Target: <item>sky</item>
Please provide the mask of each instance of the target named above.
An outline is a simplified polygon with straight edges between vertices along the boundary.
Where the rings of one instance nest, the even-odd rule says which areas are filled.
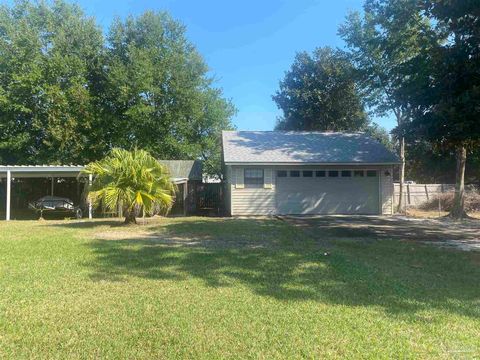
[[[273,130],[277,117],[281,114],[271,97],[277,91],[279,82],[292,63],[297,51],[310,51],[320,46],[344,47],[343,43],[337,34],[338,27],[344,20],[349,11],[360,10],[364,0],[157,0],[80,0],[75,1],[106,30],[116,16],[124,18],[130,14],[137,15],[147,10],[166,10],[177,20],[186,26],[188,39],[194,44],[209,66],[211,74],[216,79],[215,86],[222,88],[225,97],[231,99],[238,111],[233,121],[239,130]],[[373,119],[390,131],[395,125],[393,117]]]

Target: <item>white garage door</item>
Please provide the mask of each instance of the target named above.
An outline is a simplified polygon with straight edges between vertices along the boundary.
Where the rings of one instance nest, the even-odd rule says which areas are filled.
[[[279,170],[276,177],[276,209],[278,214],[379,214],[379,185],[378,170]]]

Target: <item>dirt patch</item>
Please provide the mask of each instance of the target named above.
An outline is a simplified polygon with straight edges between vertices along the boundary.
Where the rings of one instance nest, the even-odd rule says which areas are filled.
[[[288,222],[306,231],[309,235],[319,239],[350,239],[370,241],[375,240],[397,240],[429,243],[444,247],[454,247],[461,250],[472,251],[480,250],[480,221],[472,220],[457,222],[446,219],[415,219],[397,216],[393,217],[358,216],[334,216],[300,217],[283,217]]]
[[[221,237],[205,234],[188,234],[180,236],[170,231],[159,232],[158,229],[141,229],[135,230],[130,228],[126,230],[113,230],[103,231],[95,233],[95,238],[99,240],[110,241],[128,241],[132,246],[136,243],[149,244],[153,246],[186,247],[194,247],[216,249],[243,249],[248,248],[252,249],[267,248],[276,248],[281,245],[262,235],[254,238],[247,236],[238,235],[225,236]]]
[[[146,238],[152,236],[151,232],[143,229],[131,231],[127,230],[113,230],[103,231],[95,233],[95,238],[106,240],[122,240],[134,238]]]
[[[409,217],[417,218],[422,219],[435,219],[442,218],[448,215],[448,212],[444,211],[432,210],[424,210],[420,209],[410,208],[409,210],[408,208],[406,215]],[[479,219],[480,221],[480,212],[476,211],[478,212],[469,212],[468,215],[474,219]]]

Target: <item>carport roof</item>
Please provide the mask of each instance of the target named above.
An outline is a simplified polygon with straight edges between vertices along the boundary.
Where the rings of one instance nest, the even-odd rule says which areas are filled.
[[[47,177],[77,177],[85,167],[84,165],[0,165],[0,178],[7,178],[7,172],[10,171],[14,177],[20,178]],[[184,183],[190,179],[184,176],[176,176],[172,174],[171,180],[178,184]]]
[[[383,144],[363,133],[318,132],[266,131],[223,131],[222,136],[224,163],[229,164],[346,164],[350,165],[361,164],[377,165],[398,164],[399,160],[397,156],[386,148]]]
[[[37,176],[42,177],[57,176],[61,177],[68,176],[76,176],[84,169],[84,165],[0,165],[0,177],[6,177],[6,173],[9,171],[18,177],[32,177]]]

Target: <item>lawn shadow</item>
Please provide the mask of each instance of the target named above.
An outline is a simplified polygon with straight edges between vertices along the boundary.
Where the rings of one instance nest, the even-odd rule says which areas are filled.
[[[121,219],[107,219],[103,220],[70,220],[62,222],[49,223],[47,220],[44,224],[55,227],[77,229],[92,229],[100,227],[119,227],[128,226],[130,225],[125,225]]]
[[[253,219],[226,219],[213,221],[200,219],[192,221],[178,221],[151,228],[149,233],[116,240],[95,239],[87,245],[94,251],[95,259],[85,265],[92,270],[92,280],[115,281],[136,277],[158,280],[188,281],[195,279],[210,287],[243,286],[260,295],[284,301],[314,301],[352,306],[378,306],[393,316],[408,316],[414,321],[419,311],[435,308],[476,318],[480,317],[478,280],[480,271],[472,259],[480,260],[479,255],[442,250],[436,248],[398,241],[361,238],[366,233],[360,232],[358,237],[332,239],[326,235],[313,237],[302,229],[274,219],[257,220]]]

